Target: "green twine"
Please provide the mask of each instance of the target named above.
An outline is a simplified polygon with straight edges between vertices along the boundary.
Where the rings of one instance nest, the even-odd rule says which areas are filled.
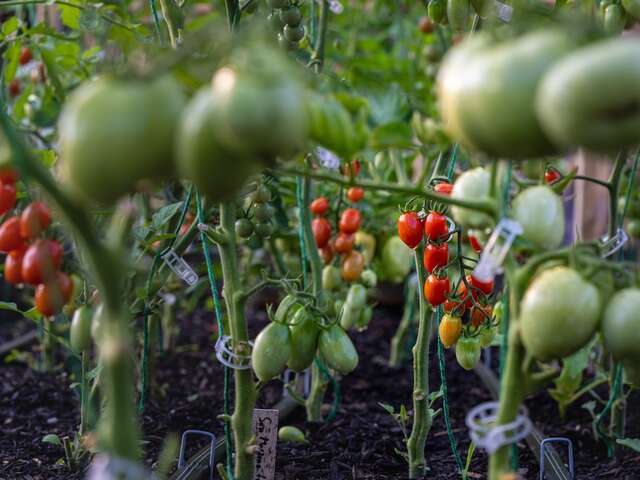
[[[334,399],[332,404],[332,408],[325,420],[327,423],[332,421],[336,416],[341,403],[341,391],[339,383],[331,374],[326,367],[322,361],[317,357],[315,359],[315,363],[325,378],[330,381],[334,392]]]
[[[224,335],[223,315],[217,286],[211,258],[207,238],[204,232],[200,230],[200,239],[205,260],[212,297],[218,332],[218,340]],[[226,448],[226,465],[227,475],[230,480],[233,480],[232,466],[233,459],[231,431],[229,427],[229,421],[224,421],[224,432]],[[230,369],[225,364],[224,369],[223,404],[223,412],[226,418],[229,416],[229,412],[230,396],[229,392],[230,376]],[[199,224],[206,223],[199,192],[196,190],[197,215]]]
[[[141,364],[141,392],[138,407],[138,412],[143,414],[145,405],[148,377],[149,334],[148,316],[150,312],[149,309],[149,302],[151,294],[153,279],[160,264],[162,255],[172,247],[177,237],[182,226],[191,201],[193,191],[193,187],[191,187],[183,204],[179,219],[174,231],[174,235],[168,242],[167,247],[160,251],[157,251],[153,260],[152,266],[147,277],[145,289],[145,297],[143,313],[143,348]]]
[[[300,249],[300,254],[303,276],[303,286],[305,289],[308,284],[308,275],[307,262],[306,249],[304,235],[304,221],[306,214],[304,210],[307,207],[303,204],[302,191],[302,181],[301,177],[296,177],[296,198],[299,215],[299,226],[298,230]]]
[[[447,177],[450,181],[452,180],[456,165],[457,162],[458,144],[456,143],[453,148],[450,159],[449,167],[448,168]]]
[[[629,181],[623,209],[622,214],[620,217],[618,226],[621,228],[623,225],[630,201],[632,190],[637,172],[638,164],[640,157],[640,149],[638,149],[632,167],[629,178]]]
[[[437,352],[439,369],[441,384],[441,391],[443,402],[443,414],[446,428],[451,448],[459,473],[462,475],[464,470],[464,466],[458,450],[457,442],[454,436],[450,420],[447,383],[446,384],[445,362],[444,351],[442,343],[438,337],[437,345],[438,343]],[[443,311],[442,306],[439,306],[434,314],[438,325],[439,325],[443,315]]]
[[[157,38],[160,43],[162,44],[163,38],[160,25],[160,21],[157,6],[156,0],[150,0],[150,6],[152,14],[154,21],[154,25]]]

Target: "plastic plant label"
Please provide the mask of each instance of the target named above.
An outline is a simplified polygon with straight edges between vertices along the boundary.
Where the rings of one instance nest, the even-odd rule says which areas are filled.
[[[253,414],[253,431],[255,435],[257,448],[255,458],[255,467],[254,480],[273,480],[275,476],[277,436],[278,432],[278,410],[272,409],[254,409]]]
[[[183,258],[177,255],[173,249],[170,249],[161,256],[163,260],[171,270],[189,286],[193,285],[198,281],[198,276],[195,272]]]
[[[496,274],[501,271],[501,267],[508,252],[517,236],[522,234],[522,228],[519,223],[509,219],[503,218],[497,225],[483,250],[479,261],[472,273],[476,279],[482,282],[492,281]]]
[[[329,150],[322,147],[318,146],[315,150],[316,155],[323,166],[324,167],[330,170],[338,170],[340,166],[341,161],[339,157]]]

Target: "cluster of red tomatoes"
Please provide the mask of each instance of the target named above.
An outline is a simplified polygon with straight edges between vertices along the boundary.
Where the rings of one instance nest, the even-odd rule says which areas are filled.
[[[0,252],[6,253],[4,276],[6,282],[17,285],[25,283],[36,286],[35,303],[37,310],[45,316],[52,316],[61,311],[64,306],[71,298],[73,290],[73,282],[67,274],[60,271],[63,255],[63,249],[59,242],[50,239],[40,238],[51,222],[50,209],[42,202],[36,201],[29,204],[21,214],[9,217],[0,226]],[[3,170],[0,174],[0,181],[2,185],[2,196],[8,190],[13,192],[13,204],[6,210],[4,202],[2,214],[8,213],[15,203],[15,184],[17,177],[13,170]]]
[[[342,255],[341,270],[341,275],[344,280],[350,282],[355,281],[360,277],[365,265],[365,259],[362,253],[354,249],[356,234],[362,224],[362,219],[360,211],[352,207],[346,208],[342,213],[338,222],[338,234],[332,239],[333,228],[326,216],[329,211],[329,200],[325,197],[318,197],[310,205],[310,210],[315,217],[311,224],[317,248],[325,264],[330,264],[336,254]],[[347,193],[347,198],[354,203],[359,202],[364,196],[364,190],[359,187],[350,187]]]
[[[30,74],[32,82],[36,83],[41,80],[43,83],[46,78],[45,65],[41,62],[36,66],[38,67],[32,69]],[[22,92],[22,87],[19,79],[14,77],[8,85],[8,90],[11,97],[16,97]],[[34,59],[31,51],[28,47],[24,47],[20,53],[19,60],[19,64],[23,66],[28,64]]]

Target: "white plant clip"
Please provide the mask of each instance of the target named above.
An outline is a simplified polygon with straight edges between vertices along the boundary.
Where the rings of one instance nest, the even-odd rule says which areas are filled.
[[[315,150],[316,155],[324,167],[330,170],[338,170],[340,166],[341,162],[340,158],[335,154],[329,150],[321,146],[317,146]]]
[[[516,418],[513,422],[502,425],[495,425],[499,406],[499,402],[485,402],[475,407],[467,414],[465,422],[470,430],[470,437],[476,445],[491,454],[500,448],[506,445],[514,444],[528,436],[532,429],[532,424],[528,416],[525,408],[521,407],[520,411]]]
[[[496,1],[495,0],[492,6],[495,14],[502,22],[508,23],[511,21],[513,14],[513,8],[509,5]]]
[[[232,339],[230,336],[222,336],[216,341],[215,348],[215,353],[217,358],[223,365],[236,370],[245,370],[251,368],[251,352],[245,355],[241,354],[236,354],[230,346]],[[253,347],[253,342],[249,341],[248,344],[251,350]]]
[[[339,0],[328,0],[328,3],[330,11],[335,14],[340,14],[343,12],[344,8],[342,4]],[[317,4],[322,4],[323,0],[316,0]]]
[[[626,232],[622,229],[618,227],[616,234],[610,238],[607,234],[603,235],[600,239],[601,246],[602,250],[602,258],[606,258],[612,255],[621,249],[628,240],[629,238]]]
[[[510,219],[502,218],[492,233],[486,245],[481,254],[480,260],[473,271],[473,277],[482,282],[492,281],[496,274],[501,271],[501,267],[508,252],[517,236],[522,234],[523,230],[520,224]]]
[[[142,465],[123,458],[102,454],[95,457],[87,475],[87,480],[157,480],[157,477],[145,469]]]
[[[188,285],[194,285],[198,280],[198,276],[195,272],[183,258],[177,255],[173,249],[170,249],[165,253],[161,257],[170,269]]]

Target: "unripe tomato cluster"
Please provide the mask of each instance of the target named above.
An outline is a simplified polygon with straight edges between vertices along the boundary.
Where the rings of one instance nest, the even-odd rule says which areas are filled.
[[[261,239],[266,239],[270,237],[274,230],[272,220],[274,209],[269,203],[271,199],[271,192],[267,186],[263,185],[258,185],[256,189],[251,195],[249,209],[246,217],[238,219],[235,224],[235,228],[236,234],[240,237],[248,240],[250,245],[255,244],[258,246],[262,245]]]
[[[62,246],[57,241],[41,237],[51,223],[50,209],[42,202],[36,201],[31,203],[18,215],[7,218],[0,227],[0,251],[7,254],[4,270],[4,278],[7,283],[16,285],[25,283],[36,286],[35,304],[38,311],[45,316],[56,315],[70,301],[73,290],[73,282],[67,274],[60,271],[63,254]],[[15,181],[17,177],[14,172],[5,171],[1,176],[3,193],[9,185],[13,190],[13,204],[15,204]],[[7,213],[14,205],[2,212]]]
[[[296,49],[299,42],[305,37],[305,29],[302,23],[302,15],[297,1],[283,0],[268,0],[268,5],[273,9],[267,18],[270,25],[274,31],[278,32],[278,39],[279,43],[284,49],[288,51]]]

